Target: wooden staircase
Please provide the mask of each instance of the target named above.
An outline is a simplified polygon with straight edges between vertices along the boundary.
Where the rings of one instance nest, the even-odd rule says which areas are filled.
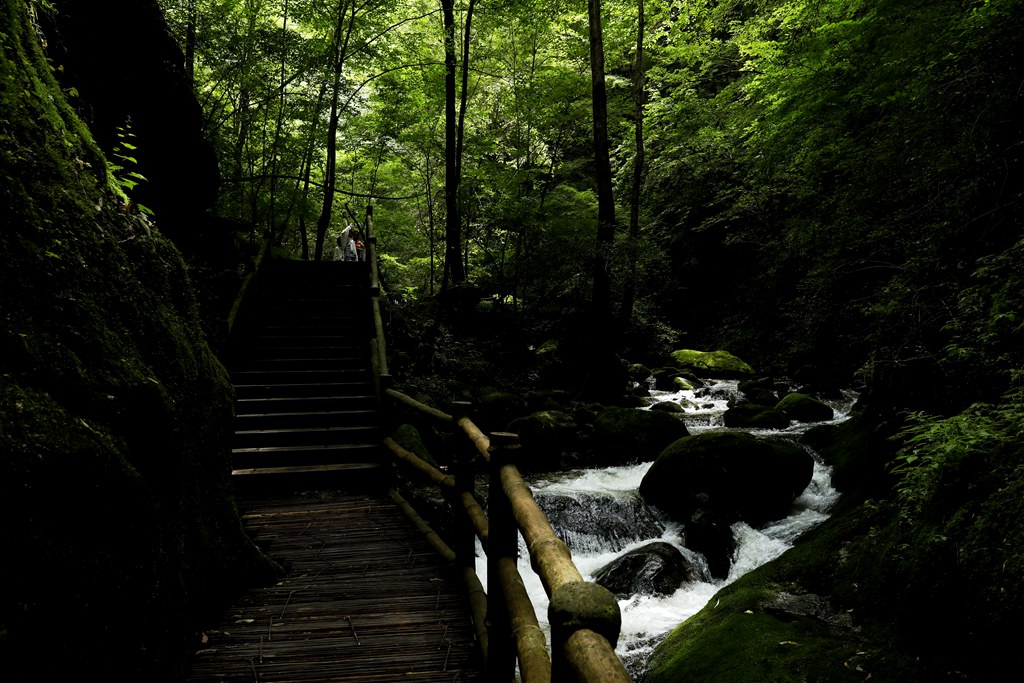
[[[233,478],[239,491],[283,485],[311,488],[337,488],[366,487],[382,477],[384,471],[378,408],[371,374],[369,341],[372,329],[368,271],[366,263],[274,261],[261,281],[256,319],[250,322],[250,331],[228,362],[236,394],[235,432],[232,446]]]

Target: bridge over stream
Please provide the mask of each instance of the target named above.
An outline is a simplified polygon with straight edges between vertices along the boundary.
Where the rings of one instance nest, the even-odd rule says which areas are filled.
[[[371,214],[366,215],[367,263],[274,261],[265,248],[231,313],[233,347],[228,360],[237,401],[232,473],[243,523],[254,542],[286,570],[275,585],[247,588],[207,631],[193,661],[190,682],[225,681],[365,681],[624,682],[632,680],[614,651],[620,624],[618,605],[609,591],[582,579],[565,544],[555,534],[514,466],[515,434],[482,434],[465,412],[453,416],[424,405],[390,388],[379,302]],[[384,419],[393,411],[415,411],[460,437],[452,473],[438,470],[387,438]],[[440,487],[456,519],[454,538],[443,541],[393,487],[396,465]],[[541,629],[516,566],[520,533],[549,596],[549,634]],[[474,472],[490,472],[487,514],[474,496]],[[477,538],[487,553],[487,594],[474,568]]]

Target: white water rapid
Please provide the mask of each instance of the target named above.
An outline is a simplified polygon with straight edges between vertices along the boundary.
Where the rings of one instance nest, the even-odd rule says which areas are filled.
[[[687,557],[706,567],[703,557],[682,546],[682,528],[645,504],[637,490],[651,463],[635,465],[581,470],[527,479],[536,500],[548,516],[556,532],[571,548],[574,561],[586,580],[621,554],[654,541],[668,541]],[[830,470],[813,451],[815,462],[812,481],[795,503],[791,515],[757,530],[740,522],[732,527],[737,546],[727,579],[688,583],[669,596],[634,595],[619,602],[622,618],[622,629],[617,652],[638,680],[655,645],[679,624],[703,608],[719,589],[786,551],[798,537],[823,521],[839,495],[831,485]],[[722,416],[728,402],[738,394],[737,381],[718,381],[699,391],[651,392],[651,404],[671,400],[683,406],[690,434],[723,429]],[[548,600],[539,578],[532,570],[524,544],[520,538],[520,570],[542,626],[546,631]],[[846,420],[856,396],[848,391],[842,400],[831,403],[836,415],[833,424]],[[786,430],[755,430],[756,435],[797,435],[818,423],[793,424]],[[483,580],[486,576],[484,552],[478,551],[478,572]]]

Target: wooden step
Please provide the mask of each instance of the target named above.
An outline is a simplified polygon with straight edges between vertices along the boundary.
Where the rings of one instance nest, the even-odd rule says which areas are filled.
[[[318,396],[244,398],[236,400],[236,415],[307,412],[314,412],[367,409],[367,406],[375,406],[376,398],[370,394]]]
[[[323,427],[305,427],[247,430],[235,431],[232,440],[233,448],[269,446],[286,446],[329,445],[362,442],[381,439],[378,425],[351,425],[349,426]]]
[[[271,370],[239,370],[230,372],[233,383],[246,386],[261,385],[298,384],[347,383],[367,378],[368,367],[359,368],[321,369]]]
[[[274,429],[304,427],[311,428],[324,428],[378,424],[380,415],[376,409],[363,408],[351,410],[250,413],[237,415],[234,421],[235,431],[250,431],[266,429]]]
[[[319,465],[335,463],[372,462],[381,460],[382,453],[380,443],[367,442],[343,444],[292,446],[264,446],[232,449],[232,461],[234,469],[286,466],[296,466]]]
[[[326,489],[356,491],[364,493],[385,490],[388,484],[388,469],[378,461],[330,463],[315,465],[277,466],[241,468],[232,470],[232,482],[237,496],[250,497],[291,490],[307,490]]]
[[[242,399],[303,397],[301,398],[368,395],[372,393],[373,387],[369,381],[353,381],[349,382],[324,382],[311,384],[307,383],[255,384],[234,384],[236,398]]]

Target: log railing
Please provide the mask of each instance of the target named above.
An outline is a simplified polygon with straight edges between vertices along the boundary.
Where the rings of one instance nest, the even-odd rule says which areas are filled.
[[[391,383],[391,378],[388,368],[384,332],[380,302],[381,289],[379,276],[377,252],[377,239],[374,233],[373,218],[373,204],[367,206],[365,223],[363,232],[365,237],[365,258],[369,264],[370,274],[370,292],[373,317],[373,327],[371,331],[371,360],[373,371],[374,384],[378,402],[383,399],[383,390],[389,387]]]
[[[469,596],[477,637],[487,671],[487,680],[496,683],[515,682],[517,661],[521,683],[577,682],[582,683],[631,683],[631,678],[614,650],[620,633],[621,615],[615,597],[601,585],[585,581],[572,560],[568,546],[557,536],[514,463],[519,436],[508,433],[483,433],[469,417],[469,404],[455,402],[453,415],[424,404],[391,387],[379,298],[380,292],[371,206],[367,210],[365,233],[370,270],[373,317],[372,359],[381,406],[407,410],[455,433],[461,446],[454,453],[452,473],[443,472],[387,437],[383,443],[398,461],[439,487],[449,501],[456,521],[452,548],[430,528],[395,490],[389,495],[411,517],[437,551],[461,571]],[[539,575],[549,599],[548,618],[552,640],[550,651],[518,568],[519,538],[522,533],[534,571]],[[488,469],[488,518],[474,494],[475,472],[480,461]],[[487,594],[476,571],[476,538],[486,552]]]
[[[384,443],[399,461],[440,487],[452,505],[457,520],[453,549],[443,553],[461,567],[471,593],[479,591],[479,579],[474,575],[476,536],[487,554],[487,606],[477,604],[474,615],[479,634],[481,622],[487,625],[485,637],[480,641],[490,682],[514,681],[517,660],[522,683],[547,683],[551,681],[608,682],[632,681],[613,649],[619,635],[621,618],[616,598],[606,589],[584,579],[572,560],[568,547],[555,533],[514,463],[518,444],[517,435],[504,433],[483,434],[467,415],[467,404],[455,403],[455,416],[425,405],[392,388],[384,394],[399,407],[411,409],[460,435],[465,448],[455,454],[454,474],[444,473],[389,438]],[[546,639],[518,569],[519,533],[523,536],[533,566],[550,600],[548,614],[552,643],[549,655]],[[489,516],[485,516],[472,491],[476,460],[484,460],[489,474],[488,499]]]

